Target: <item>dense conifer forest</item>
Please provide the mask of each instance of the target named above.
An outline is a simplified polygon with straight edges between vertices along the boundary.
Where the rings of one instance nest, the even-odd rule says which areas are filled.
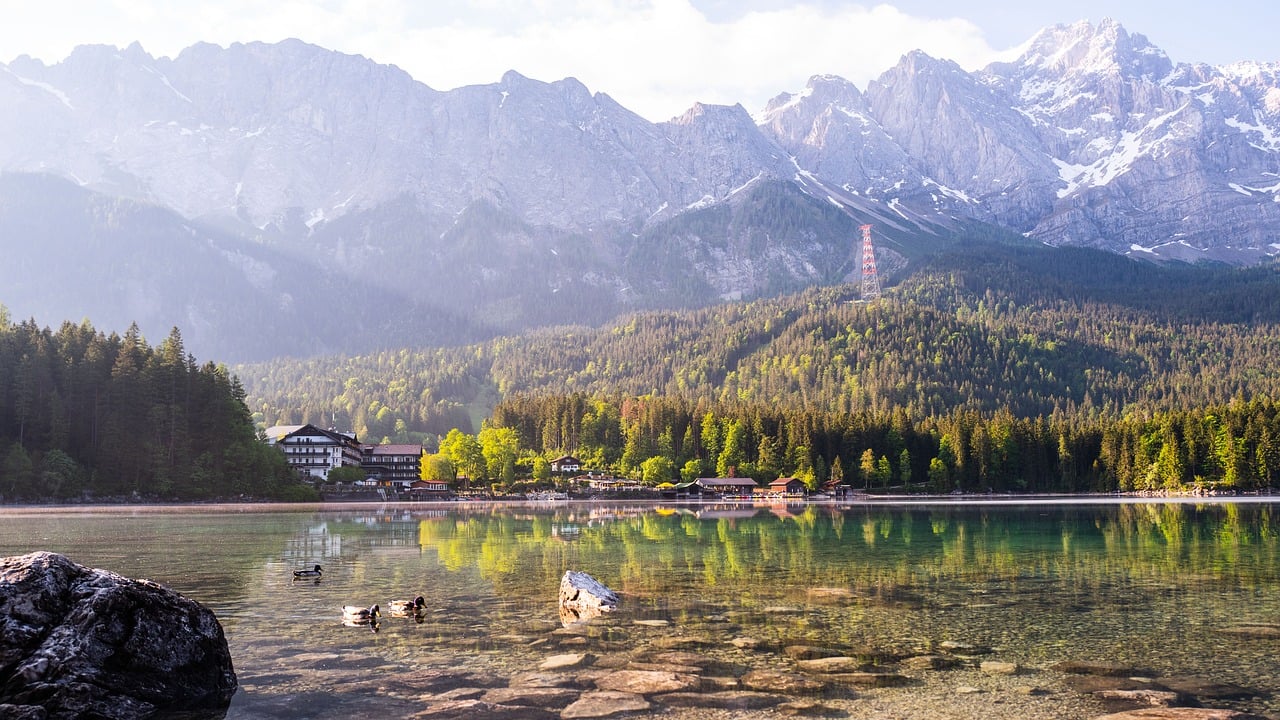
[[[14,324],[0,305],[0,501],[61,499],[174,500],[250,497],[294,498],[308,496],[311,492],[297,482],[280,453],[260,442],[245,402],[244,388],[225,366],[198,362],[185,352],[180,332],[176,328],[158,346],[150,347],[134,325],[123,335],[106,335],[87,324],[65,323],[55,332],[29,321]]]
[[[1246,269],[1153,265],[1094,251],[971,243],[928,259],[875,302],[859,302],[854,286],[816,288],[792,295],[688,311],[636,313],[599,328],[561,327],[472,346],[269,363],[242,368],[258,420],[266,424],[321,420],[355,430],[367,440],[442,436],[455,427],[472,434],[486,427],[515,429],[526,470],[537,459],[570,451],[595,468],[652,479],[736,473],[764,480],[795,474],[816,487],[832,480],[867,488],[900,487],[918,491],[1070,491],[1250,489],[1272,486],[1280,469],[1280,365],[1280,274],[1275,266]]]

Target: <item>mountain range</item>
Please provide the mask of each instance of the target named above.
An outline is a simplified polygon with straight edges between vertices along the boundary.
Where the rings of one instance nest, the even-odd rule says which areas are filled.
[[[508,71],[497,83],[437,92],[394,67],[298,42],[192,46],[173,58],[153,57],[140,47],[84,46],[53,66],[22,56],[0,67],[0,302],[16,316],[51,322],[88,317],[100,328],[139,324],[150,338],[180,326],[190,349],[230,361],[454,343],[546,325],[602,322],[628,309],[690,306],[762,296],[854,279],[861,270],[858,225],[873,225],[879,269],[886,277],[938,248],[975,239],[1092,247],[1142,258],[1256,264],[1280,253],[1280,64],[1176,64],[1144,37],[1105,20],[1050,27],[1035,36],[1018,59],[969,73],[954,63],[914,51],[863,89],[835,75],[817,75],[799,92],[780,94],[754,115],[740,106],[695,105],[680,117],[654,124],[571,78],[547,84]]]

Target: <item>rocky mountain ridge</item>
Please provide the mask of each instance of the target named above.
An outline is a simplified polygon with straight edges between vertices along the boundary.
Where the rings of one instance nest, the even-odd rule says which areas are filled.
[[[280,262],[306,262],[322,274],[375,281],[413,307],[453,308],[470,326],[462,335],[510,331],[546,323],[597,322],[628,308],[685,305],[773,293],[848,279],[857,271],[857,225],[873,223],[884,268],[892,269],[931,247],[974,233],[1019,235],[1051,245],[1082,245],[1142,256],[1254,264],[1280,252],[1280,64],[1177,65],[1144,38],[1106,20],[1046,28],[1018,59],[974,72],[915,51],[862,90],[835,75],[815,75],[802,92],[781,94],[754,116],[739,106],[697,105],[671,121],[653,124],[572,78],[546,84],[509,71],[497,83],[437,92],[393,67],[292,40],[274,44],[196,45],[171,58],[154,58],[141,48],[82,47],[54,66],[23,57],[0,67],[0,173],[50,175],[104,197],[168,208],[213,243],[241,240],[279,254],[267,275],[290,275]],[[33,220],[0,237],[0,250],[18,256],[49,227]],[[36,313],[50,300],[34,291],[22,297],[0,297],[20,314]],[[336,296],[330,300],[360,317],[377,309]],[[25,195],[23,217],[50,213]],[[272,303],[296,292],[280,286]]]

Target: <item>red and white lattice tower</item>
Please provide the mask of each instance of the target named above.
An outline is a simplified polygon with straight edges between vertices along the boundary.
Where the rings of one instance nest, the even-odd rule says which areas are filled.
[[[880,297],[881,290],[876,267],[874,251],[871,236],[871,224],[861,225],[862,236],[862,267],[861,300],[868,301]]]

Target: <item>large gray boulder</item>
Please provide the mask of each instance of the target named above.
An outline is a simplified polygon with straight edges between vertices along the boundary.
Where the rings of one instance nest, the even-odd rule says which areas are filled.
[[[619,599],[616,593],[585,572],[569,570],[563,575],[559,593],[559,604],[562,623],[567,626],[575,623],[588,621],[604,613],[613,611],[618,607]]]
[[[32,713],[30,717],[140,719],[162,711],[209,710],[214,717],[224,712],[238,686],[223,628],[210,610],[154,582],[129,579],[113,573],[82,566],[57,553],[41,552],[0,559],[0,706],[13,713]]]

